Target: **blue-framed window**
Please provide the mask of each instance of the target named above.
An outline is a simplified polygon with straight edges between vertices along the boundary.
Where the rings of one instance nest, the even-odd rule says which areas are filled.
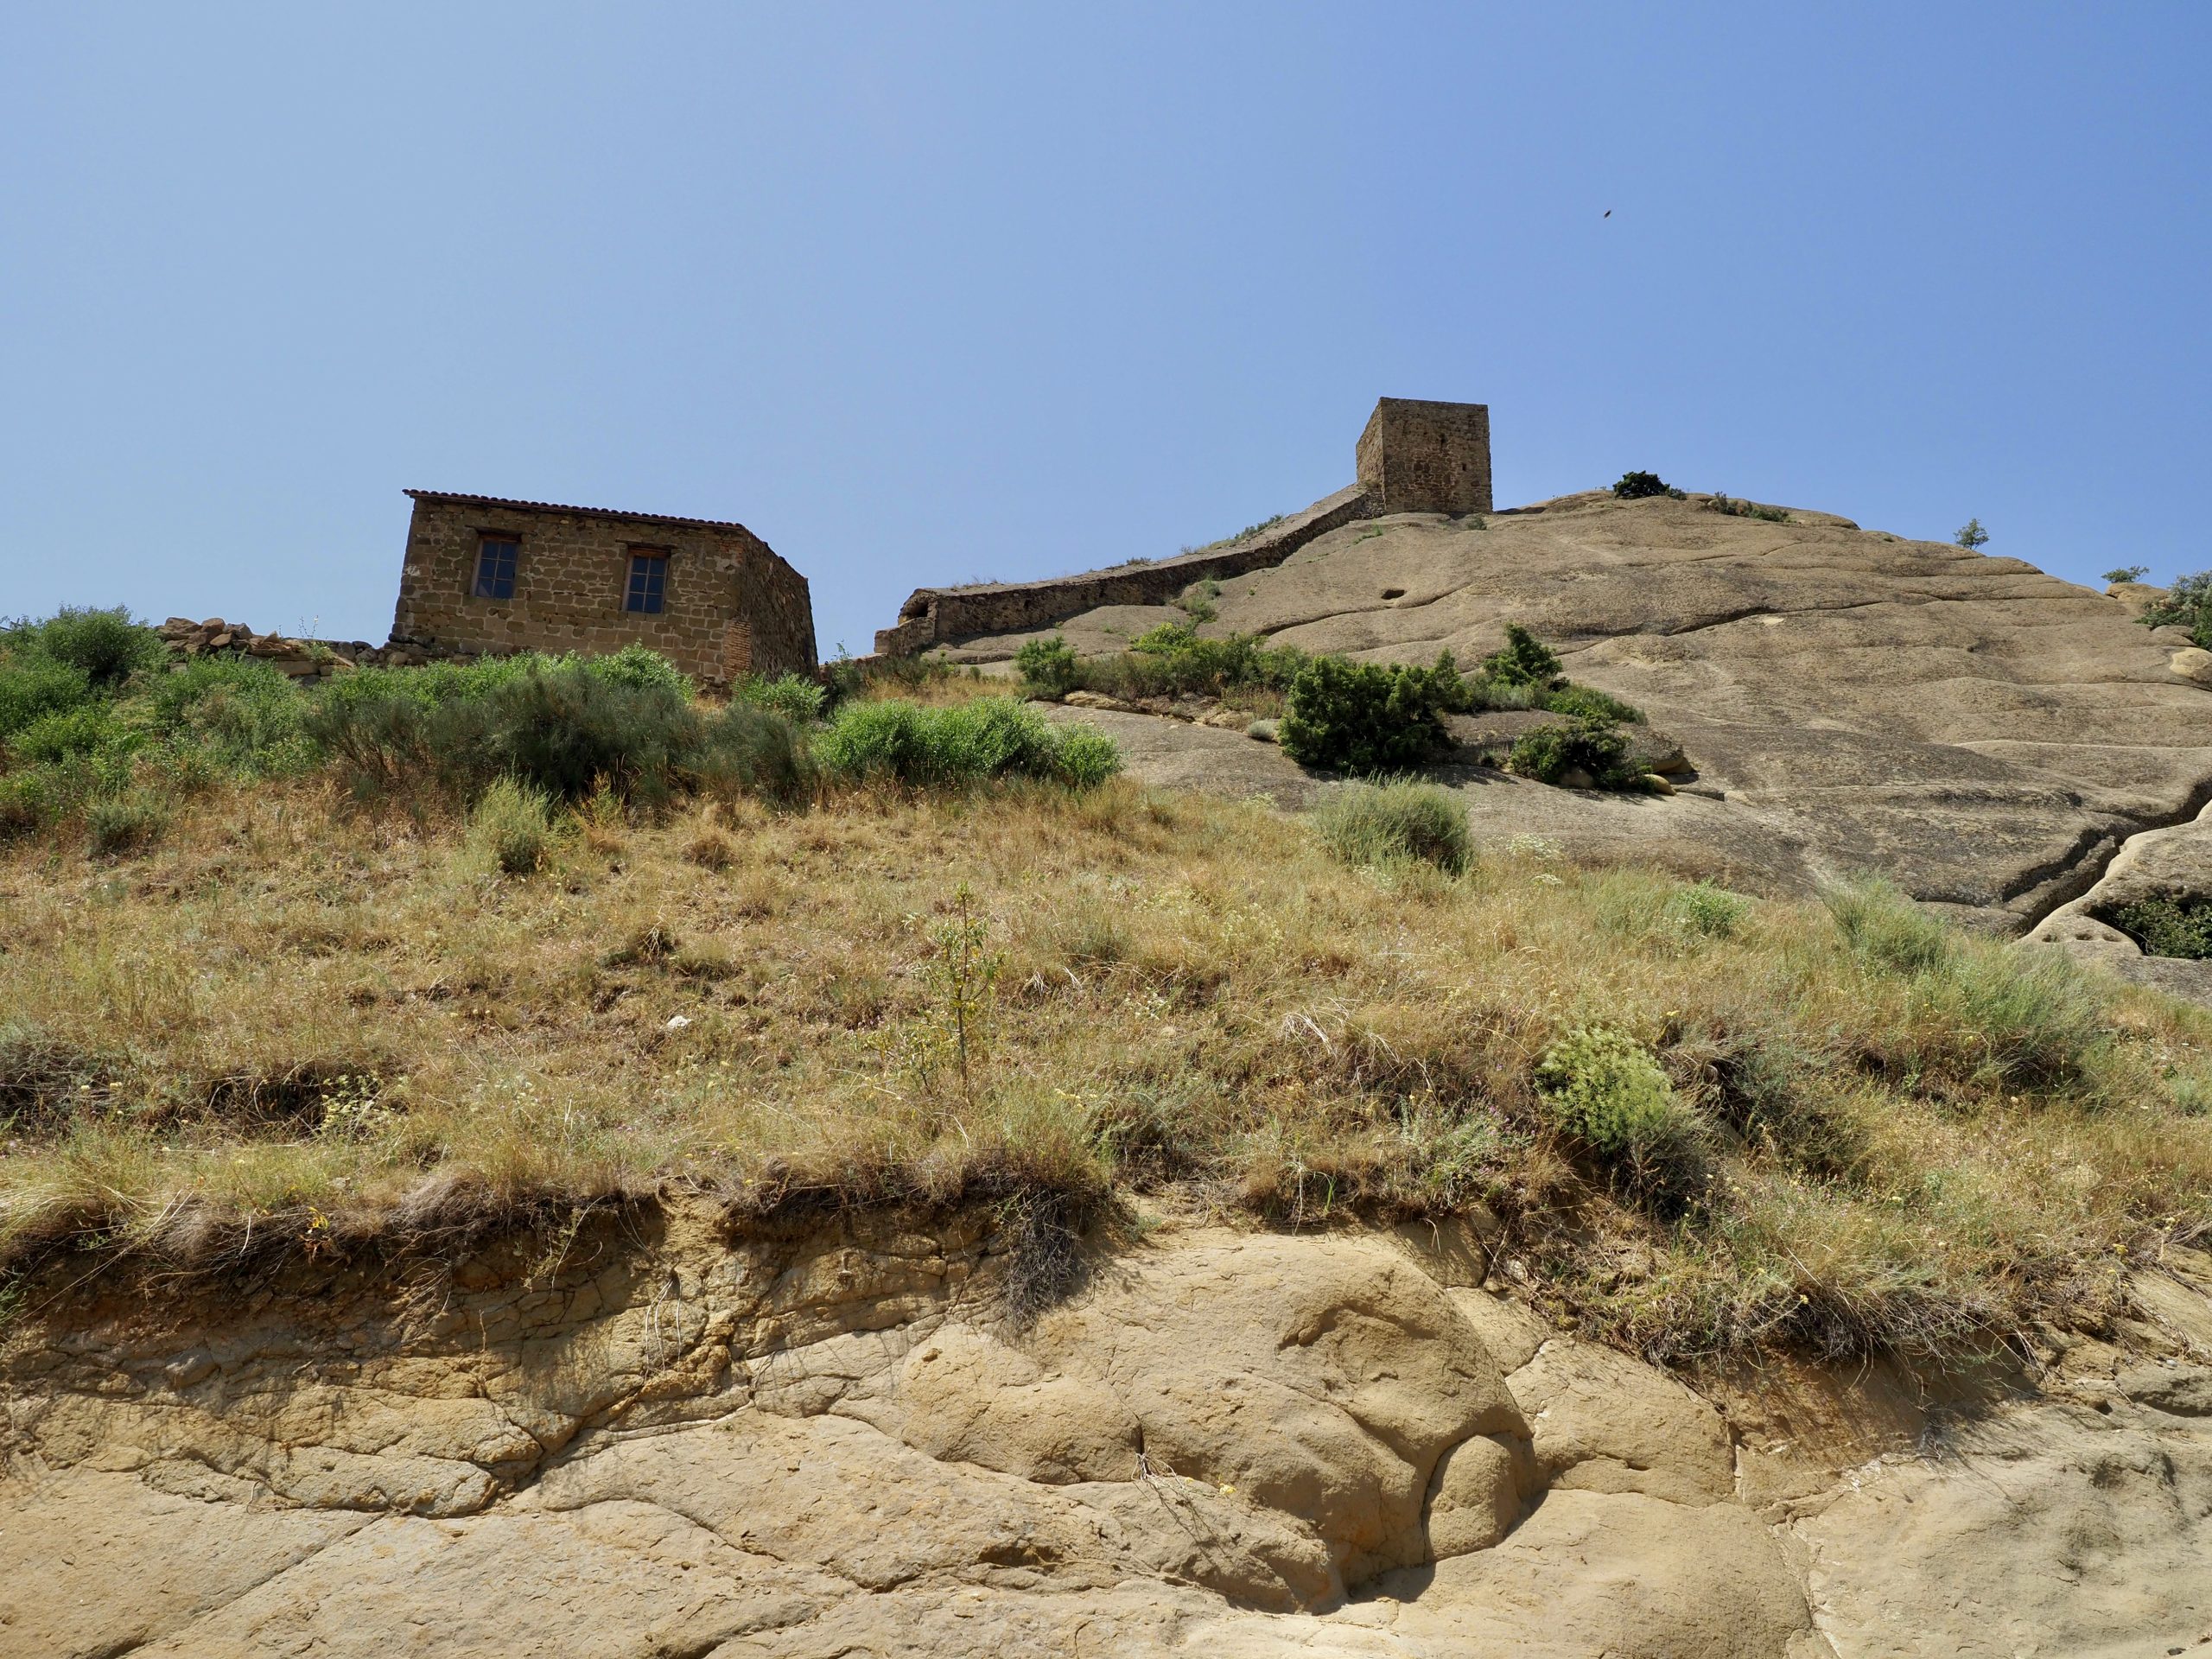
[[[664,551],[632,551],[625,602],[625,611],[653,615],[663,612],[668,558]]]
[[[486,535],[480,538],[480,550],[473,594],[474,597],[496,600],[508,600],[513,598],[519,544],[514,538]]]

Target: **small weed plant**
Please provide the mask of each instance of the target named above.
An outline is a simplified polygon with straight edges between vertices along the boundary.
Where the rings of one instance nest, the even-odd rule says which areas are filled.
[[[543,790],[513,778],[501,777],[488,785],[468,816],[467,846],[504,874],[517,876],[534,875],[550,863],[558,838],[552,798]]]

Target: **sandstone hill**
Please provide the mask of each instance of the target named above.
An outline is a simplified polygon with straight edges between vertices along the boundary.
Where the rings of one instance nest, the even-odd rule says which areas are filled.
[[[1172,596],[1194,579],[1218,582],[1205,632],[1256,632],[1275,641],[1372,660],[1425,661],[1447,648],[1467,662],[1497,647],[1503,622],[1520,621],[1560,650],[1573,677],[1633,702],[1686,750],[1697,777],[1672,798],[1565,792],[1487,772],[1453,779],[1479,833],[1544,836],[1584,857],[1636,857],[1761,892],[1802,893],[1824,879],[1875,870],[1966,923],[2018,933],[2090,887],[2128,836],[2192,817],[2212,793],[2212,693],[2171,666],[2185,636],[2137,624],[2135,606],[2050,577],[2020,562],[1865,530],[1834,515],[1791,508],[1786,524],[1713,511],[1707,497],[1622,501],[1596,491],[1485,515],[1360,517],[1354,489],[1236,547],[1053,582],[917,593],[882,645],[982,664],[1005,663],[1024,640],[1058,629],[1080,653],[1117,651],[1150,626],[1186,618]],[[1321,785],[1277,753],[1231,734],[1111,712],[1098,715],[1150,778],[1305,798]]]

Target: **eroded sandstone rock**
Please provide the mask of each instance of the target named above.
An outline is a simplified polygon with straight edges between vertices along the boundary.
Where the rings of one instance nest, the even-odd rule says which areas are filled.
[[[1683,1382],[1566,1335],[1472,1282],[1484,1268],[1479,1234],[1423,1229],[1357,1238],[1249,1235],[1170,1224],[1096,1259],[1089,1285],[1027,1330],[1007,1321],[987,1228],[848,1219],[791,1238],[724,1241],[712,1215],[680,1209],[543,1250],[493,1247],[438,1287],[301,1265],[155,1301],[90,1284],[60,1290],[7,1333],[8,1468],[0,1485],[0,1651],[46,1654],[787,1656],[1001,1654],[1742,1656],[2133,1653],[2212,1636],[2200,1567],[2212,1544],[2212,1306],[2196,1264],[2143,1282],[2137,1348],[2076,1341],[2049,1397],[1990,1395],[1972,1410],[1882,1405],[1888,1430],[1867,1441],[1842,1378],[1767,1409],[1770,1386],[1730,1393],[1748,1436]]]

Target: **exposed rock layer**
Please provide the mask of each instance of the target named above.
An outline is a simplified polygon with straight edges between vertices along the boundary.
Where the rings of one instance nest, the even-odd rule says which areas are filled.
[[[976,1224],[903,1232],[889,1220],[725,1244],[709,1215],[616,1217],[549,1245],[503,1245],[420,1280],[296,1264],[166,1299],[49,1275],[8,1333],[9,1473],[0,1486],[0,1650],[29,1654],[784,1656],[1010,1654],[1735,1656],[2158,1653],[2212,1638],[2212,1309],[2199,1279],[2145,1281],[2130,1351],[2076,1343],[2037,1394],[1981,1394],[1970,1414],[1942,1414],[1891,1371],[1847,1382],[1785,1371],[1700,1394],[1624,1357],[1566,1338],[1488,1289],[1483,1241],[1470,1233],[1281,1237],[1166,1224],[1096,1255],[1084,1290],[1025,1330],[1001,1317],[1003,1262]]]

